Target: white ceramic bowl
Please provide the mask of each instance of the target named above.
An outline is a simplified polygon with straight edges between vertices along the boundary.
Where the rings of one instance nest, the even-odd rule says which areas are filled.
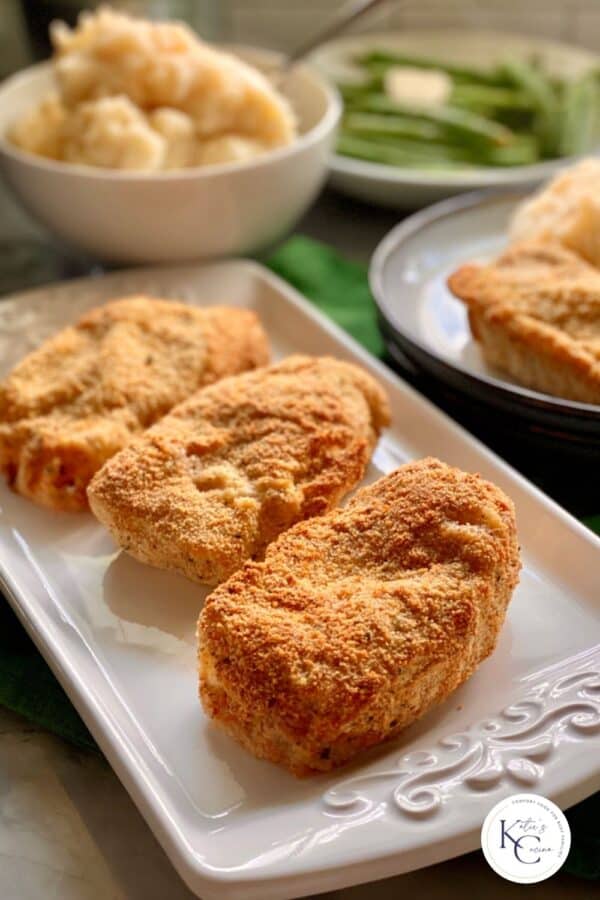
[[[298,118],[300,137],[291,145],[270,152],[250,162],[225,164],[156,174],[125,172],[56,162],[19,151],[3,137],[12,123],[53,88],[51,64],[45,63],[25,69],[0,85],[0,165],[9,184],[30,213],[57,235],[102,260],[121,262],[170,262],[255,253],[283,236],[310,205],[323,183],[341,109],[337,93],[315,71],[298,66],[284,78],[282,90],[290,100]],[[276,63],[276,53],[239,47],[235,51],[249,62],[268,69]]]
[[[508,56],[540,58],[551,74],[567,78],[575,77],[600,65],[600,55],[583,48],[531,37],[500,32],[459,29],[421,29],[343,37],[325,44],[313,53],[310,61],[330,80],[344,81],[357,77],[357,69],[351,62],[353,56],[374,47],[384,47],[410,56],[433,58],[455,63],[488,67]],[[520,190],[538,185],[572,160],[566,159],[551,160],[532,165],[509,167],[484,167],[451,171],[432,171],[383,165],[334,154],[330,161],[331,184],[345,193],[371,203],[403,209],[414,209],[466,191],[483,188],[508,188]]]

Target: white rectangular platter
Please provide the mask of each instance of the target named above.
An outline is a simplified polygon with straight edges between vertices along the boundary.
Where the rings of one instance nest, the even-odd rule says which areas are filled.
[[[565,807],[600,789],[600,541],[336,328],[288,286],[255,263],[236,260],[209,266],[133,271],[49,287],[0,302],[0,356],[3,372],[48,334],[104,299],[133,292],[180,298],[195,304],[224,303],[254,308],[266,326],[277,358],[292,351],[336,355],[362,364],[386,385],[394,422],[380,442],[368,475],[370,481],[409,459],[432,454],[467,470],[478,471],[498,484],[515,500],[525,567],[496,652],[457,693],[396,740],[363,756],[348,769],[300,781],[266,762],[257,761],[209,724],[197,700],[194,629],[205,591],[182,577],[149,568],[120,553],[92,514],[64,515],[41,510],[2,487],[0,495],[0,572],[9,599],[184,880],[202,897],[256,900],[296,897],[403,872],[476,848],[484,815],[504,795],[525,790],[544,794]]]

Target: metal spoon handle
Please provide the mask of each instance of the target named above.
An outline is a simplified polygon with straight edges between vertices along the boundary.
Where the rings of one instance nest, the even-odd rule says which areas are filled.
[[[315,35],[294,49],[282,63],[282,69],[288,69],[299,60],[309,54],[314,48],[331,39],[368,12],[387,1],[388,0],[350,0],[350,2],[344,5],[341,9],[327,25]]]

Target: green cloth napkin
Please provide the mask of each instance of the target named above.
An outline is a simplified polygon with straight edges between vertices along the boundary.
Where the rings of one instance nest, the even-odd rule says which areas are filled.
[[[377,321],[377,310],[369,289],[365,266],[343,259],[334,249],[302,236],[297,236],[290,239],[266,261],[268,267],[299,290],[374,355],[383,357],[384,345]]]
[[[306,238],[299,236],[291,238],[265,262],[273,271],[292,284],[375,355],[383,356],[384,346],[377,325],[376,308],[369,291],[365,268],[342,258],[333,249]],[[0,703],[79,747],[99,751],[93,739],[9,606],[0,603]],[[600,792],[568,812],[572,833],[572,849],[564,868],[578,876],[590,879],[600,878]],[[587,522],[600,532],[600,515]]]

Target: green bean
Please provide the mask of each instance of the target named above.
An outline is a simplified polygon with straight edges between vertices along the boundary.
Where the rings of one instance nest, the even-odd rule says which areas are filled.
[[[558,99],[550,81],[538,67],[520,59],[510,58],[503,62],[502,69],[515,86],[528,95],[537,112],[535,128],[540,138],[543,152],[550,157],[558,152],[559,124],[559,108]]]
[[[424,161],[431,160],[435,161],[444,158],[458,162],[472,162],[481,156],[480,152],[470,148],[446,142],[435,142],[417,137],[402,136],[394,134],[343,128],[341,132],[344,136],[366,141],[382,147],[390,147],[408,154],[413,154]]]
[[[373,80],[357,83],[351,82],[337,82],[336,86],[344,101],[350,103],[355,99],[369,94],[381,92],[381,85]]]
[[[416,137],[411,138],[386,131],[365,130],[349,128],[345,124],[341,132],[344,137],[357,140],[371,148],[391,148],[408,157],[418,159],[421,163],[438,162],[443,159],[457,163],[464,163],[497,166],[523,165],[535,163],[540,158],[538,142],[531,135],[517,135],[512,145],[485,149],[449,143],[436,142]]]
[[[503,147],[496,147],[487,152],[482,160],[485,165],[500,166],[510,166],[534,164],[541,159],[539,143],[533,135],[523,135],[518,135],[511,145]]]
[[[466,109],[512,110],[529,111],[536,108],[529,94],[522,90],[473,84],[459,84],[454,86],[449,100],[450,104]]]
[[[502,86],[508,84],[505,74],[499,69],[488,70],[427,58],[394,52],[382,49],[376,49],[355,57],[354,61],[363,67],[380,74],[392,66],[404,66],[443,71],[454,79],[469,81],[485,84]]]
[[[450,107],[442,107],[430,108],[401,105],[382,94],[369,94],[355,98],[350,108],[352,111],[371,112],[393,115],[410,115],[422,120],[434,123],[442,127],[448,135],[469,143],[500,146],[510,144],[515,134],[509,129],[501,124],[461,109]]]
[[[389,116],[370,113],[350,112],[344,118],[344,128],[349,131],[365,134],[388,135],[434,141],[444,141],[444,130],[436,123],[424,121],[414,117],[406,115]]]
[[[449,157],[442,151],[435,157],[431,155],[425,157],[419,151],[412,147],[396,146],[376,141],[359,138],[342,133],[338,139],[337,152],[347,156],[358,158],[367,161],[402,167],[409,166],[419,168],[439,168],[448,169],[465,167],[465,163],[457,162]]]
[[[581,154],[596,148],[600,140],[600,86],[595,73],[589,73],[566,84],[564,89],[562,101],[562,116],[560,142],[559,148],[561,154],[566,156]]]

